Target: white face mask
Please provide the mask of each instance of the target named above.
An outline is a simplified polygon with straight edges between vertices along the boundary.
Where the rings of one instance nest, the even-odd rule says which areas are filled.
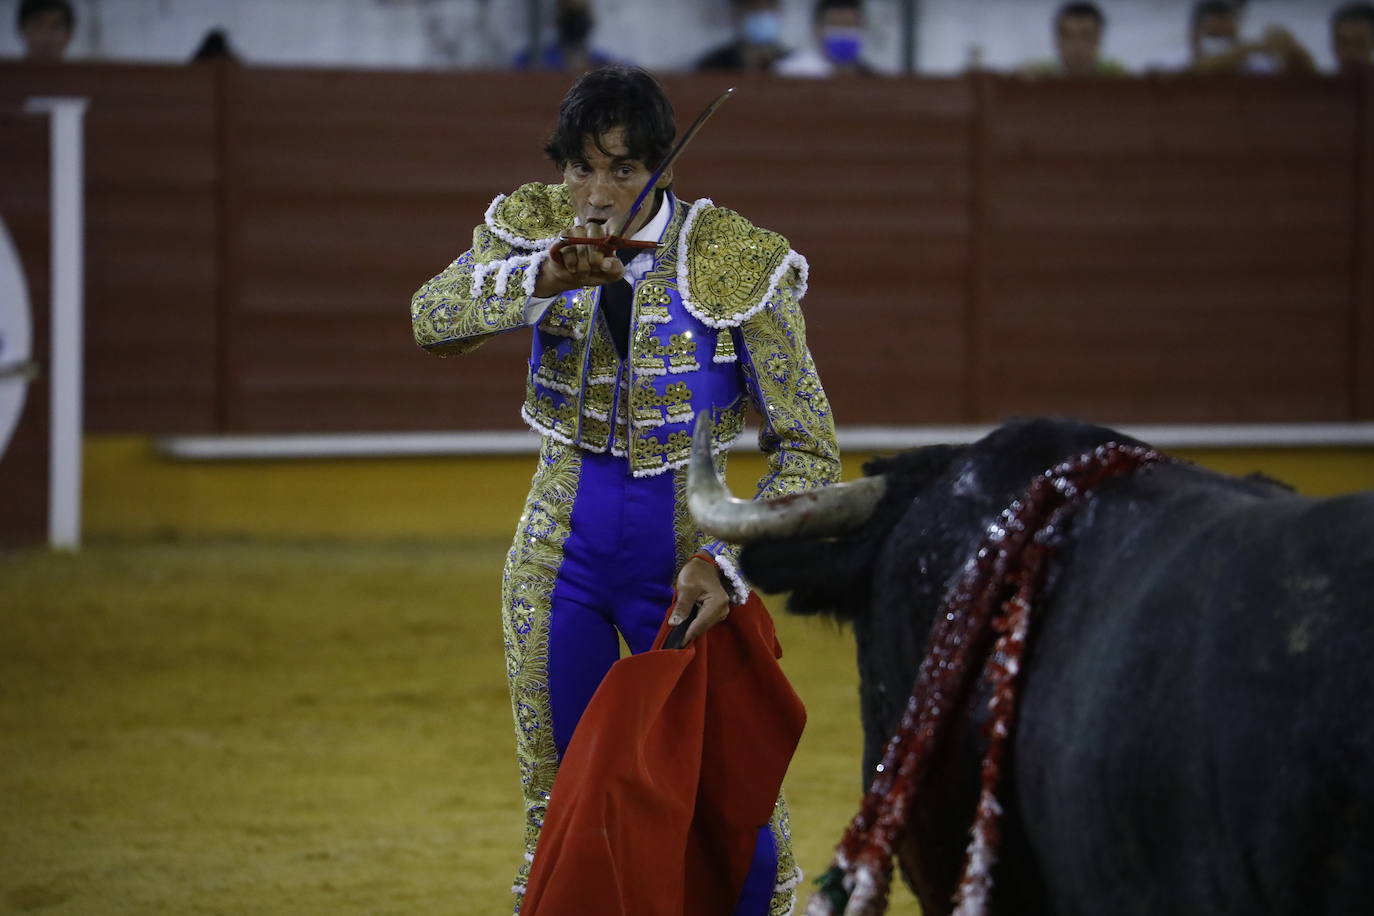
[[[1237,44],[1234,38],[1222,36],[1200,36],[1198,43],[1199,51],[1202,56],[1209,57],[1220,55],[1234,50]]]
[[[782,23],[780,14],[772,10],[756,10],[745,15],[741,22],[741,31],[744,37],[749,43],[759,45],[770,45],[778,43],[781,37]]]

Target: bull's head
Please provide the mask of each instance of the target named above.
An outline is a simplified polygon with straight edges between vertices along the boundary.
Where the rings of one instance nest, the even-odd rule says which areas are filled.
[[[788,608],[795,613],[826,613],[849,621],[864,616],[869,605],[874,569],[899,519],[912,507],[922,485],[940,473],[964,446],[934,446],[866,464],[867,476],[856,481],[767,499],[743,500],[730,496],[712,461],[709,420],[702,415],[696,425],[692,459],[688,473],[688,503],[701,529],[725,540],[745,545],[740,562],[748,579],[766,592],[789,593]]]
[[[850,621],[863,619],[874,603],[899,602],[916,630],[923,630],[951,579],[962,567],[989,524],[1010,501],[1022,494],[1032,477],[1064,459],[1111,440],[1135,442],[1112,430],[1071,420],[1036,419],[1009,421],[975,444],[922,447],[865,464],[865,479],[771,499],[747,501],[730,497],[711,460],[709,420],[699,416],[688,478],[688,505],[703,530],[725,540],[745,545],[740,562],[747,578],[765,592],[789,592],[788,609],[802,613],[826,612]]]
[[[866,688],[865,713],[871,756],[876,755],[909,690],[930,626],[948,588],[980,543],[987,528],[1010,501],[1022,495],[1033,477],[1063,460],[1109,441],[1136,442],[1110,429],[1070,420],[1038,419],[1008,421],[976,443],[918,448],[866,463],[864,479],[804,493],[754,501],[732,499],[714,471],[707,420],[699,418],[688,480],[688,504],[704,531],[743,545],[741,568],[747,579],[764,592],[788,593],[788,609],[795,613],[825,613],[854,623]]]

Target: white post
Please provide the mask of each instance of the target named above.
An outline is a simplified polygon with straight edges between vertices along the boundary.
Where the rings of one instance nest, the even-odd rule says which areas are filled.
[[[84,325],[84,214],[83,117],[89,100],[83,98],[35,97],[26,101],[25,111],[50,115],[51,252],[50,369],[50,460],[49,543],[53,548],[74,549],[80,548],[82,476]]]

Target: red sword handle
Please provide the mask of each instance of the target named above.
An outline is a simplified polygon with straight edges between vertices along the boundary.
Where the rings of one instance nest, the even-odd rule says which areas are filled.
[[[657,248],[659,243],[654,241],[624,239],[618,236],[592,237],[573,237],[563,236],[549,250],[549,257],[561,266],[567,268],[562,258],[563,249],[570,246],[585,245],[601,250],[603,257],[613,257],[615,251],[621,249],[638,249],[651,250]]]

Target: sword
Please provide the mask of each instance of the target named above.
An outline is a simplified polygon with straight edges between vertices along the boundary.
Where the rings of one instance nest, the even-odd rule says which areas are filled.
[[[726,90],[706,107],[672,148],[659,166],[650,176],[615,233],[602,237],[573,237],[565,235],[550,248],[549,254],[558,264],[563,265],[561,253],[566,246],[585,245],[600,249],[604,256],[610,256],[618,249],[653,249],[658,247],[658,241],[625,239],[621,236],[631,224],[663,175],[667,172],[704,124],[735,91],[733,87]]]

